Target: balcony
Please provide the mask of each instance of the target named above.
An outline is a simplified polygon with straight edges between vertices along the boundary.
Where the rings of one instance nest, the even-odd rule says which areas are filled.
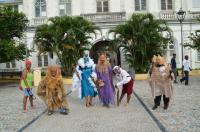
[[[30,20],[30,25],[29,26],[35,27],[40,25],[45,24],[48,22],[48,18],[46,17],[37,17]]]
[[[108,12],[106,13],[101,13],[85,14],[81,14],[81,16],[82,16],[88,20],[94,22],[113,22],[124,21],[126,20],[126,16],[125,12]]]
[[[166,20],[177,20],[176,12],[174,11],[160,11],[159,15],[159,19]],[[185,20],[196,20],[197,17],[200,17],[200,12],[186,12]]]

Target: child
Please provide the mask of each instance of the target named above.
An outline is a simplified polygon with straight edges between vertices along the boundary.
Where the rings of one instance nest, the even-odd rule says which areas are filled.
[[[133,87],[134,81],[130,75],[124,70],[118,66],[115,66],[113,69],[113,73],[114,71],[115,75],[119,81],[115,86],[117,89],[120,85],[121,86],[123,87],[121,95],[119,101],[120,104],[125,94],[127,94],[127,103],[125,105],[129,104],[131,97],[131,95],[133,91]]]
[[[23,110],[24,114],[27,110],[26,109],[27,100],[29,97],[31,109],[33,109],[33,94],[32,90],[33,82],[33,74],[31,70],[31,61],[27,60],[25,62],[25,69],[23,70],[21,79],[20,84],[24,95],[23,102]]]

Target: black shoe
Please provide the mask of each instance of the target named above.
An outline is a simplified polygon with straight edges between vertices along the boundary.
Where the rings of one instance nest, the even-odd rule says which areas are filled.
[[[174,81],[174,83],[179,83],[176,81]]]
[[[167,104],[168,105],[164,105],[164,110],[167,110],[169,105]]]
[[[156,105],[154,105],[152,109],[153,110],[157,109],[159,107]]]
[[[180,80],[181,84],[183,81],[181,78]]]

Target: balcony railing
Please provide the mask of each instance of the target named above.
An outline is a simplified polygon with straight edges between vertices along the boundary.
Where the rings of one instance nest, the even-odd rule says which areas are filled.
[[[44,24],[46,24],[48,22],[48,18],[46,17],[37,17],[30,20],[30,26],[38,26]]]
[[[174,11],[161,11],[159,14],[159,19],[168,20],[177,20],[176,12]],[[200,17],[200,12],[186,12],[185,20],[194,20],[199,17]]]
[[[122,21],[126,20],[126,17],[125,12],[109,12],[107,13],[101,13],[85,14],[81,14],[81,16],[82,16],[88,20],[92,21],[93,22],[101,22],[116,21]]]

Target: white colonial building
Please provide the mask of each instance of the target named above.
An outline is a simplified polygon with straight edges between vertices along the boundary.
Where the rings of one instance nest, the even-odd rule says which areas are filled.
[[[113,36],[108,33],[109,29],[128,20],[133,13],[145,13],[149,12],[153,14],[157,19],[163,19],[167,21],[168,25],[172,30],[173,40],[173,46],[168,46],[166,54],[167,61],[170,62],[173,53],[177,53],[177,59],[178,67],[181,67],[182,58],[181,45],[181,27],[179,21],[177,20],[176,13],[181,7],[186,13],[185,19],[183,22],[183,42],[188,42],[189,41],[188,37],[191,33],[200,28],[200,24],[196,20],[195,18],[200,15],[200,0],[0,0],[0,3],[13,3],[13,9],[17,10],[26,14],[26,15],[30,21],[28,31],[24,34],[26,34],[24,40],[26,42],[28,50],[34,46],[33,39],[35,31],[37,26],[48,22],[48,18],[56,16],[70,15],[75,16],[82,16],[89,20],[93,22],[101,28],[101,33],[98,34],[97,37],[92,39],[92,45],[98,45],[102,44],[107,41],[112,40]],[[33,67],[45,67],[50,64],[57,63],[57,59],[55,56],[52,60],[48,54],[39,56],[37,52],[33,52],[29,59],[31,59],[33,63]],[[189,55],[192,68],[200,68],[200,55],[197,51],[192,49],[184,48],[183,55]],[[24,67],[24,63],[20,61],[14,61],[3,64],[0,64],[0,69],[6,70],[4,69],[16,70],[20,71]],[[124,64],[124,58],[121,54],[120,56],[113,58],[115,62],[113,63],[119,63],[126,68]],[[120,58],[120,60],[115,60]]]

